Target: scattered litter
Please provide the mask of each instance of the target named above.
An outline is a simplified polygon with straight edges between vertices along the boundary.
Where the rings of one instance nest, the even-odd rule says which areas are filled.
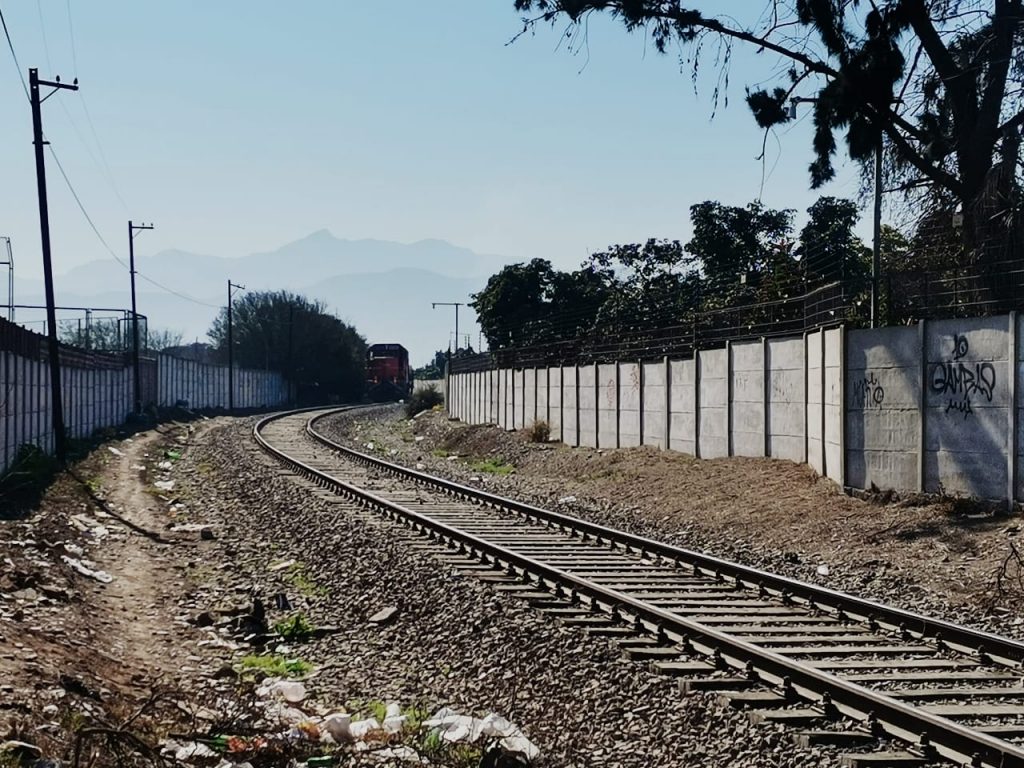
[[[278,572],[286,569],[291,567],[296,564],[297,561],[294,559],[289,559],[272,565],[268,567],[268,570],[272,572]]]
[[[160,481],[155,481],[153,486],[162,491],[168,492],[172,491],[175,485],[175,480],[162,480]]]
[[[418,463],[414,466],[416,470],[421,471],[426,469],[425,465],[422,463]]]
[[[174,467],[173,466],[172,462],[164,460],[158,463],[156,468],[167,471],[170,470]]]
[[[114,455],[119,457],[124,456],[123,452],[117,448],[112,446],[108,446],[108,450]]]
[[[452,454],[447,457],[447,461],[454,461],[458,459],[460,457],[456,454]]]
[[[146,467],[144,465],[136,464],[129,467],[134,471],[145,471]]]
[[[168,741],[161,750],[161,754],[168,757],[173,757],[176,761],[181,761],[193,758],[197,758],[218,757],[218,753],[204,744],[199,742],[191,742],[181,743],[173,741]]]
[[[368,449],[372,451],[375,447],[375,443],[373,442],[369,442],[364,446]]]
[[[389,455],[394,456],[398,454],[398,450],[393,448],[389,450]]]
[[[444,707],[423,723],[424,727],[434,729],[443,741],[454,743],[474,743],[482,737],[496,738],[501,748],[509,752],[522,755],[529,761],[535,760],[539,754],[539,749],[522,733],[521,729],[502,716],[495,713],[490,714],[483,719],[459,714],[450,708]]]
[[[307,696],[307,692],[303,683],[279,679],[280,678],[268,678],[264,682],[256,691],[258,695],[264,698],[274,695],[278,696],[288,703],[296,704],[302,702]]]
[[[64,555],[60,558],[74,570],[80,574],[94,579],[102,583],[109,583],[113,581],[113,577],[105,571],[91,568],[81,560]]]
[[[170,459],[174,461],[179,460],[182,454],[178,451],[172,450],[167,450],[164,454],[166,458]]]
[[[559,498],[557,502],[559,504],[569,504],[577,502],[577,497],[573,495],[569,495]]]
[[[425,438],[426,437],[421,435],[419,436],[415,436],[414,441],[417,442],[422,442]]]
[[[830,573],[830,567],[826,564],[822,564],[817,567],[816,571],[818,575],[823,576],[828,576]]]

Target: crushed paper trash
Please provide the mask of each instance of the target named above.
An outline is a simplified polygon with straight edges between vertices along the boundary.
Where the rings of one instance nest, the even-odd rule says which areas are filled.
[[[80,574],[94,579],[102,583],[109,583],[113,581],[113,577],[105,571],[92,568],[85,564],[89,561],[84,561],[64,555],[60,558],[74,570]]]

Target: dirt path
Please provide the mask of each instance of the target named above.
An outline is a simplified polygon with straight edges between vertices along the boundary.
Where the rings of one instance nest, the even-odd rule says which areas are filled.
[[[33,515],[23,520],[0,521],[0,670],[0,740],[13,736],[57,750],[66,747],[75,728],[85,721],[120,722],[158,688],[188,685],[189,671],[200,672],[197,630],[181,619],[190,591],[187,572],[206,542],[195,531],[169,532],[173,499],[154,492],[150,479],[167,474],[158,467],[168,446],[181,448],[193,430],[176,424],[106,444],[58,477]]]

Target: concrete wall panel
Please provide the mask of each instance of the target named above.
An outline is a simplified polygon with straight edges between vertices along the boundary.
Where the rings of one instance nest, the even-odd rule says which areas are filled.
[[[670,361],[670,449],[696,455],[696,429],[695,398],[696,366],[693,359],[681,361]]]
[[[566,444],[575,446],[579,445],[578,436],[577,405],[577,382],[576,378],[577,372],[575,367],[561,367],[561,379],[563,383],[563,416],[562,439]]]
[[[616,409],[617,398],[616,364],[603,364],[598,366],[598,428],[599,432],[598,439],[600,448],[617,448],[618,428]]]
[[[929,322],[926,327],[925,454],[925,487],[926,491],[969,494],[986,498],[1005,498],[1008,483],[1006,452],[1008,441],[1009,376],[1012,368],[1009,362],[1009,329],[1006,316]]]
[[[561,389],[562,371],[560,367],[548,368],[548,383],[549,423],[551,440],[561,440],[562,424],[562,393]]]
[[[728,382],[727,378],[728,358],[727,349],[700,351],[699,391],[700,411],[698,415],[700,456],[704,458],[714,458],[728,455]]]
[[[920,429],[919,403],[921,390],[920,333],[917,327],[853,330],[847,335],[846,412],[846,430],[847,484],[853,487],[915,491],[918,485],[918,449]]]
[[[806,338],[807,350],[806,400],[807,446],[807,463],[820,474],[824,473],[823,430],[823,374],[824,352],[823,346],[824,334],[820,331],[808,333]]]
[[[745,342],[731,345],[729,349],[732,358],[730,367],[731,385],[731,438],[732,455],[747,456],[763,456],[765,452],[764,365],[764,347],[761,342]]]
[[[768,437],[769,456],[799,462],[805,461],[805,424],[806,420],[804,354],[804,343],[802,338],[768,340],[766,347],[766,368],[769,377],[767,398],[769,438]]]
[[[585,365],[578,368],[579,382],[579,444],[583,446],[596,447],[597,443],[596,421],[597,393],[595,388],[596,374],[594,365]]]
[[[642,422],[643,444],[658,447],[663,445],[666,421],[666,367],[664,362],[648,362],[643,364],[643,405]]]
[[[636,447],[640,445],[641,415],[640,411],[641,401],[641,367],[639,363],[628,362],[620,364],[619,377],[619,419],[618,430],[620,447]]]

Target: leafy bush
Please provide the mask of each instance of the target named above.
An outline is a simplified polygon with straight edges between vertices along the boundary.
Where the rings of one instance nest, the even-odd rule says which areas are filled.
[[[527,431],[528,438],[531,442],[540,443],[547,443],[550,439],[550,426],[546,420],[536,420],[530,426]]]
[[[409,399],[406,404],[406,416],[411,418],[421,412],[443,404],[444,398],[434,385],[417,390]]]

